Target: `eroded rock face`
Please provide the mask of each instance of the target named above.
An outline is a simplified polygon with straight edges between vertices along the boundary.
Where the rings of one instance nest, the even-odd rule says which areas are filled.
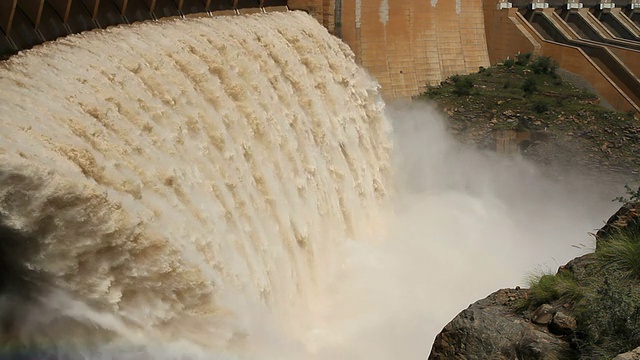
[[[482,360],[487,359],[536,359],[563,358],[571,355],[572,351],[568,343],[547,331],[545,325],[535,325],[526,318],[514,313],[512,303],[526,295],[526,290],[503,289],[492,294],[488,297],[473,304],[450,322],[436,338],[429,359],[434,360],[445,359],[449,360],[454,359]]]
[[[607,222],[596,234],[596,248],[611,235],[618,231],[625,230],[629,230],[636,231],[640,230],[640,202],[630,202],[625,204],[613,215],[609,218]]]

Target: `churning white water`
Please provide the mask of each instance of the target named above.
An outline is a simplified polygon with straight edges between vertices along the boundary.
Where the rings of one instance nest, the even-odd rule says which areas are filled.
[[[462,308],[499,287],[516,286],[528,270],[554,255],[558,265],[577,253],[570,245],[589,241],[586,232],[598,226],[614,205],[604,204],[598,192],[574,180],[566,186],[543,179],[532,166],[517,160],[486,157],[452,143],[430,108],[395,106],[385,115],[376,84],[355,63],[352,51],[304,13],[276,13],[250,16],[162,21],[71,36],[16,56],[0,65],[0,356],[21,347],[60,359],[425,359],[436,332]]]
[[[378,227],[373,218],[385,197],[389,167],[389,132],[375,84],[354,62],[352,51],[304,13],[277,14],[161,22],[72,36],[10,59],[0,71],[0,211],[3,225],[32,241],[30,254],[14,254],[29,272],[36,273],[54,292],[41,295],[39,307],[55,307],[43,314],[32,311],[12,324],[11,340],[17,344],[51,342],[78,351],[111,343],[140,344],[175,342],[191,343],[197,350],[251,351],[254,333],[252,320],[262,311],[285,337],[296,339],[327,295],[324,290],[333,269],[339,266],[341,245],[348,239],[366,237]]]

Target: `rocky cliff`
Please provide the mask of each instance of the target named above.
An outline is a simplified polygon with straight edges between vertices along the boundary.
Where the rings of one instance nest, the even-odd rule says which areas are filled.
[[[455,317],[436,337],[429,359],[591,359],[595,358],[640,359],[640,264],[636,264],[640,258],[640,232],[637,225],[640,220],[640,202],[625,203],[596,235],[597,248],[595,252],[575,259],[560,268],[556,275],[543,275],[528,289],[502,289],[471,305]]]

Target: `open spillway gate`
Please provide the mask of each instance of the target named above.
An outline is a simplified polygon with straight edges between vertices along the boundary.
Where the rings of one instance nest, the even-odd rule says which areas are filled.
[[[116,25],[170,17],[210,16],[287,10],[287,0],[0,0],[0,58],[7,57],[17,52],[60,37],[93,29],[102,29]]]

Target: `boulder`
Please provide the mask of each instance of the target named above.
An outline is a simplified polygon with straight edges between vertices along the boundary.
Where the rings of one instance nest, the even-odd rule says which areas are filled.
[[[573,333],[577,328],[577,323],[575,318],[562,312],[556,312],[549,324],[549,331],[554,334],[559,335],[569,335]]]
[[[531,317],[531,321],[536,324],[545,325],[549,324],[552,320],[556,312],[553,306],[547,304],[543,304],[537,308]]]
[[[429,357],[430,360],[451,359],[479,360],[484,359],[537,359],[564,358],[573,353],[568,343],[560,338],[549,333],[545,326],[535,325],[526,318],[515,313],[512,304],[514,298],[520,299],[526,296],[526,290],[503,289],[496,292],[484,299],[473,304],[463,311],[450,322],[436,338]]]
[[[621,354],[620,354],[613,359],[614,360],[640,360],[640,347],[637,348],[631,351]]]

